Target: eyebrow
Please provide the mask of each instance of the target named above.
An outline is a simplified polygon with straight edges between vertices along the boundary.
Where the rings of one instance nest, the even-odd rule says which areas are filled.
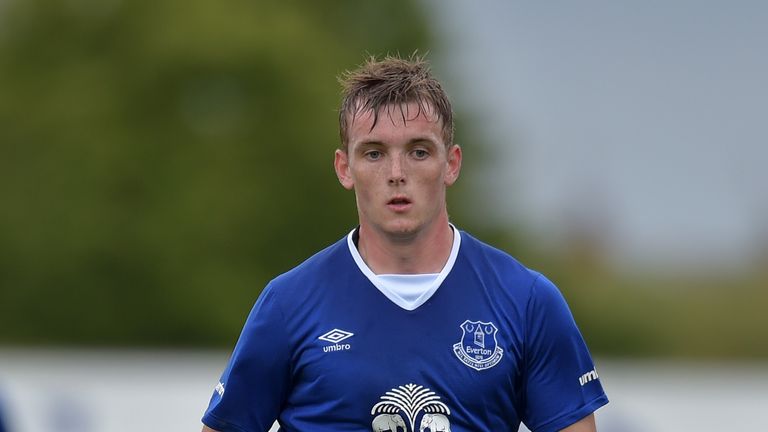
[[[434,145],[438,144],[431,138],[427,136],[420,136],[410,139],[405,145],[411,145],[419,143],[428,143]],[[378,146],[382,146],[386,144],[378,140],[372,139],[368,140],[362,141],[358,144],[360,146],[369,145]]]

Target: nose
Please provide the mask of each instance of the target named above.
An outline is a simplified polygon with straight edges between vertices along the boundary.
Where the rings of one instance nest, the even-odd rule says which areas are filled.
[[[404,184],[406,179],[402,161],[400,157],[391,158],[392,160],[389,179],[388,180],[389,185],[395,185]]]

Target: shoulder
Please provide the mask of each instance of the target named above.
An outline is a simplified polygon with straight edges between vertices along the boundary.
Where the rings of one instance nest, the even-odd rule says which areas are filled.
[[[279,297],[298,295],[308,291],[320,284],[326,283],[341,274],[353,268],[354,262],[348,250],[346,236],[318,252],[295,267],[271,280],[265,289],[266,292]]]
[[[533,286],[540,279],[546,280],[541,273],[527,267],[507,252],[490,245],[474,237],[465,231],[461,231],[462,239],[461,246],[462,250],[460,254],[468,263],[482,274],[491,275],[503,281],[513,282],[518,286]]]
[[[539,271],[531,269],[506,252],[483,242],[462,231],[461,256],[465,260],[468,267],[486,286],[495,286],[499,288],[496,294],[498,302],[506,299],[520,305],[530,305],[558,304],[564,300],[560,291],[555,284]]]

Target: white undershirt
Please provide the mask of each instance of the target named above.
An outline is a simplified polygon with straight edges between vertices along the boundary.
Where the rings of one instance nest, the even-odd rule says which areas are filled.
[[[383,286],[390,290],[394,294],[402,299],[406,303],[412,306],[423,294],[429,290],[434,282],[438,277],[440,273],[432,273],[428,274],[383,274],[375,275]]]
[[[385,274],[377,275],[369,268],[360,255],[353,239],[355,230],[351,231],[347,238],[348,247],[352,256],[362,273],[370,280],[373,285],[395,304],[406,310],[414,310],[426,302],[437,290],[454,265],[460,247],[461,239],[459,231],[451,224],[454,236],[451,250],[448,260],[440,273],[418,274]]]

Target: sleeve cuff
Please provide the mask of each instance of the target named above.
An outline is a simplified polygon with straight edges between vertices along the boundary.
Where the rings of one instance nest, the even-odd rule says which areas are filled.
[[[607,404],[609,401],[606,394],[602,394],[588,403],[576,410],[559,417],[549,422],[530,429],[534,432],[557,432],[562,430],[591,414],[601,407]]]

